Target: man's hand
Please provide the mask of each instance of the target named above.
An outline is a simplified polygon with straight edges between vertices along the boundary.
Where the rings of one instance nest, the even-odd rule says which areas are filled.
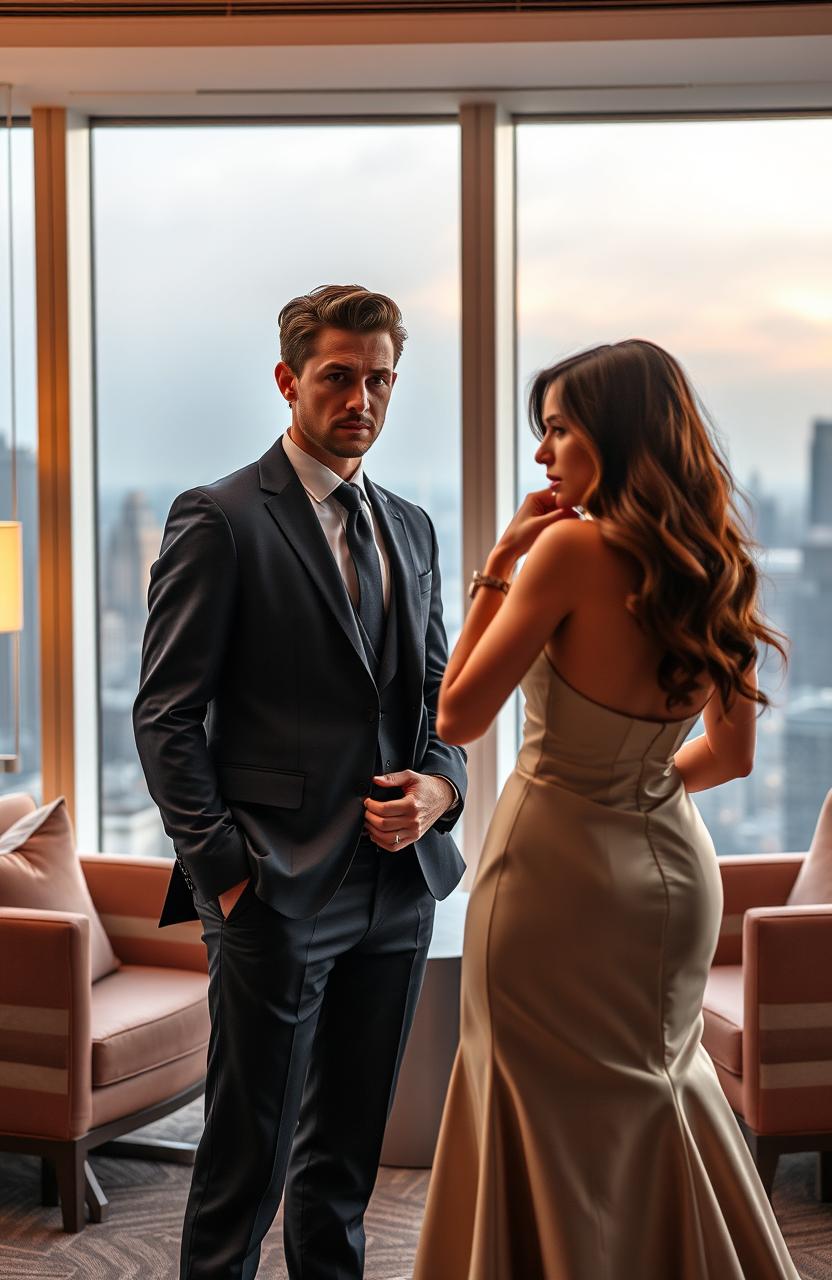
[[[454,789],[445,778],[435,775],[420,774],[411,770],[376,776],[372,780],[377,786],[403,789],[404,797],[384,802],[377,801],[369,797],[365,798],[365,831],[377,846],[392,852],[399,851],[416,842],[454,803],[456,798]]]
[[[250,877],[247,877],[219,895],[218,901],[223,917],[227,918],[233,908],[244,890],[250,881]]]

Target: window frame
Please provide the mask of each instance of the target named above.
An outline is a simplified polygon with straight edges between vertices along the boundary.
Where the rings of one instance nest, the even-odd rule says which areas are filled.
[[[80,847],[99,846],[97,593],[87,580],[96,537],[91,263],[90,129],[150,123],[156,126],[266,124],[393,124],[459,121],[461,135],[462,457],[478,459],[462,473],[462,582],[481,565],[513,508],[517,441],[515,144],[517,126],[526,123],[602,123],[832,117],[832,106],[708,106],[705,98],[725,93],[724,85],[702,87],[702,105],[675,110],[659,104],[668,86],[630,88],[620,95],[629,104],[602,110],[523,110],[524,90],[473,96],[457,90],[458,115],[447,112],[448,89],[435,91],[436,111],[425,93],[419,112],[385,111],[339,114],[337,94],[328,95],[322,113],[208,116],[82,116],[59,107],[34,108],[32,115],[35,142],[41,536],[41,629],[43,796],[66,794],[74,811]],[[466,846],[471,854],[480,848],[514,742],[513,709],[509,703],[496,724],[470,751],[470,787],[466,813]],[[775,86],[754,85],[754,94],[777,93]],[[615,102],[614,86],[607,87],[608,101]]]

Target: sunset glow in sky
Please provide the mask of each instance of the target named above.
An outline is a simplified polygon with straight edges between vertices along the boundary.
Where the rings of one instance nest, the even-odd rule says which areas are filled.
[[[791,490],[805,487],[810,419],[832,415],[832,165],[832,119],[654,123],[522,125],[518,130],[518,260],[519,360],[524,391],[530,373],[567,353],[604,342],[639,336],[661,343],[681,360],[722,433],[741,481],[756,467],[768,486]]]

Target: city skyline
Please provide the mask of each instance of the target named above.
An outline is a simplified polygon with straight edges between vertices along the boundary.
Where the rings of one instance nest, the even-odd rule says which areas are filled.
[[[761,681],[774,696],[774,708],[761,719],[756,763],[753,775],[696,797],[721,853],[807,846],[813,830],[819,792],[828,785],[832,727],[827,636],[832,632],[832,419],[820,414],[813,419],[812,446],[807,455],[802,521],[792,537],[764,547],[761,558],[765,611],[774,625],[790,634],[793,644],[791,667],[785,684],[771,671]],[[104,841],[118,841],[122,851],[169,852],[154,806],[149,802],[133,741],[130,713],[137,686],[148,570],[156,555],[167,510],[180,485],[174,479],[154,487],[153,497],[131,488],[101,494],[99,540],[102,789]],[[37,789],[40,779],[30,763],[39,753],[37,670],[30,654],[23,667],[24,774],[10,777]],[[36,526],[36,468],[33,450],[22,447],[18,459],[23,516],[28,530]],[[30,636],[37,625],[30,613],[36,600],[37,554],[33,538],[26,538],[24,560]],[[767,521],[769,531],[789,525],[781,519],[780,495],[760,491],[754,513]],[[446,577],[446,613],[451,616],[462,587],[457,574]],[[0,433],[0,485],[8,488],[9,454],[7,438]],[[0,699],[8,700],[8,685],[0,672]],[[455,495],[448,492],[448,509],[453,510]],[[139,835],[144,849],[134,847]]]
[[[786,675],[763,663],[760,681],[774,704],[760,719],[755,769],[750,776],[697,795],[695,800],[721,854],[807,847],[832,770],[832,682],[825,636],[832,633],[832,466],[828,465],[832,443],[832,420],[818,414],[813,420],[803,488],[803,518],[799,521],[780,510],[781,495],[749,489],[757,535],[790,529],[790,539],[763,547],[760,556],[763,608],[772,624],[789,635],[794,643],[791,666]],[[106,494],[99,532],[101,589],[101,654],[102,806],[105,840],[116,852],[170,852],[147,794],[132,736],[130,712],[138,681],[146,586],[153,545],[160,540],[164,518],[177,488],[155,486],[155,504],[149,493],[130,487]],[[453,613],[462,589],[458,573],[446,577],[446,614]]]

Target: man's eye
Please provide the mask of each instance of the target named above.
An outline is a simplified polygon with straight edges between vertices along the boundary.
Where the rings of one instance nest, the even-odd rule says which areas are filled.
[[[387,385],[387,380],[383,375],[375,375],[372,380],[377,384],[383,385]]]
[[[339,372],[334,372],[327,375],[327,379],[335,381],[339,380],[343,378],[343,374]]]

